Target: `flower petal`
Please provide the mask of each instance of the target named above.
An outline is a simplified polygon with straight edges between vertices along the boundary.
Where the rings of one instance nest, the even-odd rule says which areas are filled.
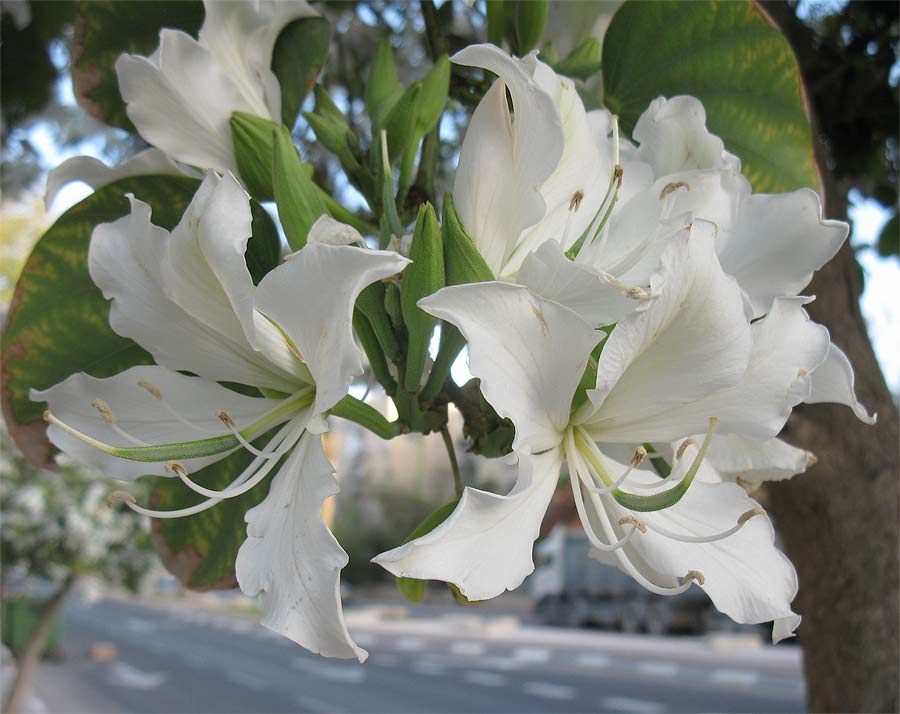
[[[769,195],[759,194],[745,197],[731,231],[723,231],[718,249],[720,260],[725,271],[735,276],[752,301],[755,318],[765,314],[776,297],[797,295],[810,281],[813,274],[832,258],[847,238],[849,227],[845,222],[823,219],[821,203],[817,194],[809,189],[801,189],[790,193]]]
[[[150,58],[125,54],[120,56],[115,65],[122,97],[126,104],[126,112],[143,138],[177,160],[206,169],[221,171],[236,170],[230,127],[230,116],[235,111],[254,113],[258,107],[248,104],[241,93],[210,51],[184,32],[164,28],[160,34],[160,44],[156,54]]]
[[[217,416],[218,410],[226,411],[241,429],[253,422],[280,404],[277,400],[244,396],[212,382],[196,377],[188,377],[160,366],[137,366],[112,377],[99,379],[80,372],[43,391],[31,390],[32,401],[46,401],[52,414],[65,423],[92,438],[112,446],[129,447],[175,443],[225,435],[229,433]],[[77,461],[94,466],[110,476],[132,479],[145,474],[166,475],[165,464],[126,460],[104,453],[71,435],[52,423],[47,432],[51,442]],[[226,456],[229,452],[181,462],[191,473]],[[105,408],[104,402],[116,421],[108,423],[98,407]],[[153,388],[159,392],[159,397],[152,393]]]
[[[367,653],[353,642],[345,624],[340,597],[340,571],[348,563],[348,557],[326,525],[322,512],[323,502],[339,490],[330,464],[323,449],[321,436],[306,433],[273,479],[267,498],[246,513],[247,539],[239,550],[236,562],[236,575],[242,591],[250,597],[259,596],[263,610],[262,624],[315,653],[330,657],[366,659]]]
[[[730,483],[713,484],[695,481],[682,500],[670,508],[648,513],[635,513],[621,506],[611,496],[602,496],[618,538],[624,534],[623,527],[617,524],[620,517],[633,516],[650,526],[648,533],[637,533],[624,549],[629,559],[649,581],[670,588],[673,578],[683,577],[691,570],[699,571],[704,577],[703,588],[720,611],[738,623],[753,624],[787,618],[799,618],[791,611],[791,603],[796,595],[798,586],[797,575],[791,563],[774,545],[774,530],[767,516],[757,515],[749,519],[739,531],[724,539],[708,543],[691,543],[674,540],[652,530],[654,525],[685,535],[706,537],[723,532],[735,526],[742,515],[760,506],[741,487]],[[659,479],[653,473],[635,470],[633,477],[647,484]],[[607,461],[611,477],[616,478],[627,467]]]
[[[498,79],[480,102],[473,115],[461,148],[453,192],[459,216],[495,276],[505,275],[505,263],[515,248],[523,230],[543,219],[546,208],[540,188],[556,169],[563,154],[564,136],[559,112],[553,99],[534,79],[536,59],[532,56],[517,60],[493,45],[471,45],[452,57],[455,63],[484,68],[498,75]],[[507,89],[511,97],[515,117],[511,117],[507,100]]]
[[[579,262],[573,262],[566,257],[561,246],[554,241],[548,241],[526,257],[518,274],[518,282],[543,297],[561,304],[573,310],[592,326],[601,326],[615,323],[634,310],[646,309],[652,294],[638,288],[629,288],[610,275]]]
[[[804,472],[815,463],[815,456],[811,452],[794,447],[777,438],[761,441],[738,435],[721,435],[713,438],[704,463],[708,462],[723,480],[733,480],[739,477],[751,487],[755,487],[766,481],[779,481],[789,479],[798,474]],[[700,444],[700,439],[695,437],[696,442]]]
[[[73,181],[83,182],[95,190],[122,178],[148,174],[184,174],[193,175],[192,171],[181,167],[162,151],[154,148],[149,148],[132,156],[115,166],[108,166],[97,159],[87,156],[71,157],[48,173],[45,196],[45,206],[49,209],[56,197],[64,186]]]
[[[455,510],[443,523],[426,535],[375,557],[373,561],[397,576],[424,579],[436,579],[454,583],[469,600],[484,600],[516,588],[534,569],[532,554],[533,543],[539,535],[540,525],[556,487],[562,458],[562,449],[556,448],[539,455],[520,455],[518,481],[509,495],[503,496],[467,487]]]
[[[364,249],[343,245],[330,245],[324,242],[309,243],[289,260],[267,274],[256,289],[257,308],[292,340],[309,370],[316,387],[316,400],[313,415],[321,415],[346,395],[352,380],[363,372],[362,354],[354,338],[352,327],[352,315],[357,296],[367,285],[400,272],[411,261],[393,252]]]
[[[112,223],[97,225],[92,236],[88,258],[91,277],[107,298],[112,300],[109,325],[119,334],[132,339],[153,354],[156,362],[172,369],[189,371],[212,380],[237,382],[291,393],[297,388],[297,377],[275,366],[252,348],[244,335],[240,322],[231,309],[221,286],[217,286],[217,293],[224,303],[217,310],[218,324],[209,325],[187,312],[166,293],[166,278],[172,271],[163,267],[169,262],[170,236],[166,231],[150,224],[150,206],[131,198],[131,214]],[[198,192],[199,200],[204,200],[213,191],[215,180],[208,177]],[[211,270],[207,264],[205,270],[194,273],[197,282],[208,283]],[[197,222],[196,210],[188,209],[189,220]]]
[[[824,403],[828,402],[843,404],[850,407],[854,412],[858,419],[868,424],[874,424],[877,418],[877,414],[870,415],[866,409],[856,398],[854,387],[855,378],[852,366],[845,353],[831,342],[825,361],[812,372],[811,392],[804,401],[808,403]]]
[[[576,388],[587,366],[590,353],[600,338],[576,313],[557,303],[544,299],[522,286],[498,282],[450,286],[418,302],[419,306],[428,313],[453,323],[468,340],[470,373],[481,379],[481,391],[500,416],[512,419],[516,430],[513,449],[522,453],[535,452],[555,447],[560,443],[562,431],[568,423],[572,399]]]
[[[725,150],[722,140],[709,132],[706,126],[706,114],[702,103],[694,97],[682,95],[667,99],[659,96],[639,118],[633,133],[634,139],[639,142],[638,157],[651,165],[657,178],[685,170],[725,168],[740,172],[740,160]]]
[[[662,267],[651,283],[655,292],[661,288],[661,293],[646,310],[629,315],[619,322],[606,342],[598,362],[597,388],[589,391],[590,400],[577,415],[578,422],[584,424],[598,441],[619,442],[668,441],[706,429],[709,413],[689,421],[682,420],[684,410],[711,393],[737,384],[747,367],[751,351],[751,331],[745,315],[742,294],[734,279],[723,272],[716,257],[711,232],[698,230],[697,224],[687,234],[674,238],[662,256]]]

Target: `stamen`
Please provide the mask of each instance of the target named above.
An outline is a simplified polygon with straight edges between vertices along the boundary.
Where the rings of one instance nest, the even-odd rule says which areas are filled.
[[[683,441],[678,448],[675,455],[676,460],[680,460],[682,458],[685,451],[689,446],[697,444],[694,439],[688,438]]]
[[[617,480],[599,488],[594,482],[589,483],[585,482],[585,486],[590,493],[595,494],[606,494],[612,492],[624,483],[632,473],[634,468],[638,466],[643,462],[647,455],[646,449],[642,446],[637,448],[630,462],[629,466]],[[582,462],[591,476],[596,475],[601,482],[608,482],[609,479],[604,479],[596,469],[594,464],[590,459],[586,463]]]
[[[638,446],[630,462],[630,467],[637,467],[646,459],[647,455],[647,450],[642,446]]]
[[[689,191],[691,191],[691,187],[687,182],[681,181],[677,181],[668,184],[663,188],[659,196],[659,200],[662,200],[675,191],[680,188],[685,188]]]
[[[689,584],[693,581],[696,581],[701,586],[705,584],[705,578],[701,571],[693,570],[689,570],[684,577],[682,583],[685,584]]]
[[[628,515],[623,517],[619,519],[618,524],[621,525],[625,525],[630,524],[635,526],[642,534],[646,534],[648,530],[647,526],[644,522],[632,515]]]
[[[584,197],[583,191],[577,190],[572,196],[570,201],[569,210],[571,212],[575,212],[579,209],[581,204]]]
[[[223,410],[221,410],[216,413],[217,418],[219,418],[227,428],[232,429],[236,429],[235,423],[228,413]]]
[[[681,542],[688,543],[710,543],[722,540],[731,536],[738,532],[749,520],[757,516],[766,515],[766,511],[760,507],[756,507],[742,514],[738,519],[736,525],[724,531],[706,536],[696,536],[683,534],[672,531],[649,520],[646,524],[649,529],[667,538]]]
[[[172,472],[176,473],[180,477],[187,477],[188,473],[187,469],[183,465],[176,461],[170,461],[165,464],[165,470],[168,472]]]
[[[117,490],[109,493],[106,500],[107,502],[107,506],[111,508],[119,500],[126,502],[128,504],[135,504],[137,499],[129,492],[121,490]]]
[[[265,453],[252,445],[241,433],[238,429],[234,421],[226,411],[220,410],[215,414],[229,431],[247,451],[257,456],[262,456],[268,458]]]
[[[162,400],[162,395],[160,390],[154,385],[148,381],[142,379],[137,382],[138,386],[142,387],[157,399]]]
[[[110,407],[109,407],[108,403],[103,400],[98,398],[93,400],[91,403],[94,408],[100,413],[105,423],[110,424],[115,424],[115,418]]]
[[[748,494],[753,492],[757,487],[757,485],[751,482],[740,477],[736,477],[735,480],[736,484],[742,487]]]

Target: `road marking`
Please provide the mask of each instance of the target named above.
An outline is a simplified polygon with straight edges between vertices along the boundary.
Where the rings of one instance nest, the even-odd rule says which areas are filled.
[[[403,637],[396,640],[395,645],[396,648],[402,651],[419,651],[425,647],[425,642],[421,638],[413,637]]]
[[[167,678],[165,674],[158,672],[145,672],[123,662],[116,662],[111,666],[108,679],[109,683],[113,685],[126,688],[147,690],[155,688],[161,685]]]
[[[760,674],[756,671],[732,669],[715,669],[711,675],[711,680],[718,683],[731,684],[738,684],[746,686],[752,686],[757,684],[760,680]]]
[[[258,677],[239,670],[228,670],[225,674],[228,679],[233,682],[244,687],[258,691],[262,691],[266,689],[266,683]]]
[[[569,700],[575,697],[575,689],[571,687],[543,682],[528,682],[522,688],[525,693],[535,696],[558,700]]]
[[[678,672],[678,667],[675,663],[651,660],[639,663],[637,668],[639,672],[646,675],[658,677],[674,677]]]
[[[298,657],[293,662],[294,667],[317,677],[339,682],[357,684],[365,681],[366,673],[362,665],[356,664],[339,665],[311,660],[304,657]]]
[[[613,711],[618,711],[636,714],[656,714],[665,710],[664,706],[659,702],[619,696],[607,697],[602,699],[602,710]]]
[[[418,674],[433,676],[438,676],[444,674],[447,668],[441,664],[427,659],[424,660],[412,662],[411,669]]]
[[[576,664],[580,666],[591,668],[603,668],[611,666],[612,661],[611,657],[607,654],[603,652],[592,652],[579,655],[576,658]]]
[[[545,662],[549,660],[549,652],[546,648],[538,647],[518,647],[513,652],[513,657],[517,660],[527,662]]]
[[[472,671],[463,672],[463,680],[470,683],[483,686],[494,687],[501,687],[507,685],[507,678],[499,674],[490,672]]]
[[[471,641],[461,641],[452,643],[450,650],[453,654],[462,655],[481,655],[487,650],[483,643]]]

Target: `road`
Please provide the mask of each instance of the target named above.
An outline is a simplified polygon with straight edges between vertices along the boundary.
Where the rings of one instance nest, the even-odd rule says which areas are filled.
[[[752,653],[713,652],[695,638],[670,638],[664,641],[636,636],[582,633],[507,625],[500,627],[442,623],[437,617],[401,622],[348,614],[354,636],[371,654],[366,664],[323,659],[312,655],[245,618],[184,608],[148,606],[124,600],[106,600],[89,606],[73,601],[67,609],[64,636],[65,660],[44,665],[35,688],[50,712],[608,712],[659,714],[666,712],[803,712],[804,692],[796,650],[762,648]],[[108,661],[96,661],[85,654],[98,641],[114,643],[118,654]]]

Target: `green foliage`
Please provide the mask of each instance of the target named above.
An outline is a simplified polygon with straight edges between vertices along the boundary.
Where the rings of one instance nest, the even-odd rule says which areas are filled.
[[[271,68],[279,82],[281,91],[282,121],[289,128],[293,126],[299,113],[302,102],[312,89],[328,55],[331,36],[331,27],[327,20],[321,17],[300,18],[287,25],[279,35],[273,50]]]
[[[888,222],[884,225],[877,241],[877,249],[881,257],[900,256],[900,224],[896,210]]]
[[[548,15],[548,0],[504,0],[504,21],[505,37],[513,54],[523,56],[538,46]]]
[[[417,393],[428,353],[428,349],[437,319],[427,313],[417,306],[418,300],[433,294],[444,286],[445,276],[440,227],[433,208],[430,204],[424,204],[420,209],[411,244],[410,257],[413,262],[404,271],[401,292],[401,308],[408,335],[406,359],[404,370],[404,388],[411,393]]]
[[[444,194],[442,231],[443,233],[444,259],[446,270],[446,285],[454,285],[495,280],[494,275],[465,229],[455,210],[451,193]]]
[[[278,125],[271,121],[245,112],[234,112],[230,120],[233,144],[239,174],[250,194],[259,201],[274,200],[273,179],[272,172],[274,163],[273,132],[278,129]]]
[[[197,0],[172,0],[164,2],[122,2],[114,0],[92,0],[79,4],[75,39],[72,55],[72,75],[75,92],[81,105],[96,118],[111,125],[134,131],[134,127],[126,115],[124,103],[120,96],[114,62],[122,52],[149,56],[158,47],[160,30],[165,27],[179,29],[196,36],[204,17],[203,4]]]
[[[586,79],[597,73],[600,69],[602,64],[601,49],[601,43],[594,37],[589,37],[577,46],[563,59],[552,64],[557,73],[580,79]]]
[[[318,218],[328,212],[323,200],[320,196],[312,179],[312,167],[303,163],[291,141],[290,134],[284,126],[275,130],[273,176],[274,195],[278,208],[279,218],[283,226],[288,243],[293,251],[300,250],[306,243],[309,230]]]
[[[706,109],[710,131],[721,136],[727,149],[741,157],[743,170],[757,192],[781,192],[803,187],[819,187],[809,121],[806,113],[797,63],[785,37],[770,25],[753,3],[703,0],[692,2],[647,1],[625,3],[614,17],[605,36],[603,48],[603,77],[606,105],[620,116],[623,129],[630,134],[639,116],[656,96],[694,95],[702,101]]]

